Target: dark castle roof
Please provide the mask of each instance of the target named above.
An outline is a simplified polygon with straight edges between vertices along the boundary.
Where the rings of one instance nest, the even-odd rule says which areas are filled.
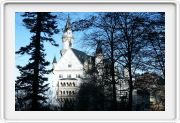
[[[86,53],[83,52],[73,48],[71,48],[74,53],[82,64],[85,64],[83,63],[87,60],[89,60],[93,61],[94,57],[86,54]]]

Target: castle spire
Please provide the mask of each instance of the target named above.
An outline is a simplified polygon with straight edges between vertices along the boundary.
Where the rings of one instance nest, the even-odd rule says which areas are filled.
[[[102,52],[102,44],[103,43],[99,42],[98,41],[96,51],[96,55],[102,54],[103,50]]]
[[[53,66],[53,70],[54,70],[57,63],[56,57],[54,56],[52,64]]]
[[[71,28],[70,16],[68,15],[66,23],[63,34],[62,38],[63,48],[61,51],[61,55],[64,55],[65,52],[72,47],[73,37],[72,31]]]
[[[68,13],[67,23],[66,21],[66,23],[64,31],[65,33],[67,30],[71,30],[71,26],[70,17]]]
[[[103,66],[104,68],[103,63],[103,58],[104,60],[103,55],[102,44],[103,43],[99,41],[97,42],[96,55],[95,60],[95,64],[97,67],[98,75],[101,76],[102,76],[103,72]]]
[[[53,63],[57,63],[56,57],[54,55]]]

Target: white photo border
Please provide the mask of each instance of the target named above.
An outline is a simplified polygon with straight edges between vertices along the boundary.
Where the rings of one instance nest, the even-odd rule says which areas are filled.
[[[139,121],[137,122],[154,121],[165,121],[163,122],[176,121],[179,116],[179,105],[178,107],[179,99],[179,84],[178,82],[179,78],[177,73],[179,73],[179,56],[177,51],[179,51],[178,32],[178,22],[179,18],[178,14],[179,6],[176,1],[119,1],[120,0],[112,1],[79,1],[75,0],[70,1],[65,1],[7,1],[2,3],[1,8],[1,52],[0,56],[1,69],[0,73],[1,81],[1,104],[0,106],[3,120],[8,121],[14,121],[23,122],[27,121],[40,122],[38,121],[45,122],[83,122],[87,121],[116,122],[121,121],[126,122]],[[105,4],[114,11],[120,10],[119,12],[125,11],[127,12],[159,12],[165,9],[166,15],[166,24],[165,28],[166,32],[166,61],[166,76],[168,76],[168,80],[173,80],[173,85],[169,84],[167,88],[167,80],[166,83],[165,104],[170,104],[165,106],[166,111],[152,111],[148,112],[142,111],[141,112],[135,111],[116,111],[115,113],[112,111],[105,112],[101,112],[101,117],[97,118],[100,116],[96,111],[87,111],[83,112],[75,111],[68,111],[64,112],[60,111],[36,111],[38,112],[30,111],[15,111],[15,105],[14,82],[15,78],[14,74],[15,60],[14,54],[15,48],[15,12],[36,11],[41,11],[60,12],[82,12],[88,11],[94,12],[98,10],[98,5],[102,5]],[[82,5],[94,6],[93,9],[86,8],[85,11],[81,8],[77,8],[78,3],[82,7]],[[144,10],[141,8],[134,8],[133,6],[137,6],[139,5],[147,6]],[[77,11],[73,11],[72,6],[76,6],[76,10]],[[167,64],[167,62],[173,64],[173,67]],[[56,7],[51,8],[50,5],[56,5]],[[123,8],[122,5],[127,5],[128,7]],[[58,8],[59,4],[64,9]],[[107,8],[103,8],[103,11],[107,11]],[[125,118],[119,118],[119,116],[125,116]],[[174,103],[174,108],[171,103]],[[122,8],[116,8],[121,6]],[[157,8],[158,4],[160,6]],[[94,115],[90,117],[89,115]],[[171,7],[167,7],[171,5]]]

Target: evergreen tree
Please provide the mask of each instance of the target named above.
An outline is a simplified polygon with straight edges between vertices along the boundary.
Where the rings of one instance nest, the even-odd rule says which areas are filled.
[[[52,71],[45,68],[49,65],[49,62],[45,60],[46,53],[45,55],[44,51],[45,51],[43,42],[44,43],[46,41],[51,43],[52,45],[57,46],[57,45],[52,37],[53,35],[58,33],[57,25],[56,20],[56,16],[48,12],[27,12],[22,15],[23,19],[24,17],[23,22],[24,26],[29,30],[32,35],[30,40],[32,41],[29,44],[25,46],[20,48],[16,53],[17,54],[24,55],[26,54],[30,56],[28,63],[24,66],[17,66],[20,72],[20,76],[17,77],[16,84],[16,91],[19,90],[22,96],[22,101],[24,102],[28,102],[29,105],[30,103],[30,110],[39,110],[42,105],[42,103],[46,101],[47,97],[45,93],[49,88],[47,83],[45,82],[49,79],[48,78],[44,76],[48,74]]]

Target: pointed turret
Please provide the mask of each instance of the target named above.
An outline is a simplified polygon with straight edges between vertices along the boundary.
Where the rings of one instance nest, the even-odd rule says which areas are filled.
[[[67,30],[71,30],[71,24],[69,14],[67,20],[66,25],[64,31],[65,33]]]
[[[53,64],[53,71],[55,68],[55,66],[57,63],[56,57],[54,56],[52,64]]]
[[[53,63],[57,63],[56,57],[54,55]]]
[[[66,23],[64,30],[63,36],[62,39],[63,45],[63,49],[61,51],[61,55],[64,55],[65,52],[72,47],[73,37],[72,31],[71,28],[71,24],[69,15],[68,15]]]
[[[104,60],[103,55],[102,46],[101,42],[98,42],[97,45],[96,52],[95,63],[98,73],[98,74],[100,77],[103,73],[103,58]]]
[[[96,56],[104,54],[102,52],[102,46],[100,42],[97,44],[96,52]]]

